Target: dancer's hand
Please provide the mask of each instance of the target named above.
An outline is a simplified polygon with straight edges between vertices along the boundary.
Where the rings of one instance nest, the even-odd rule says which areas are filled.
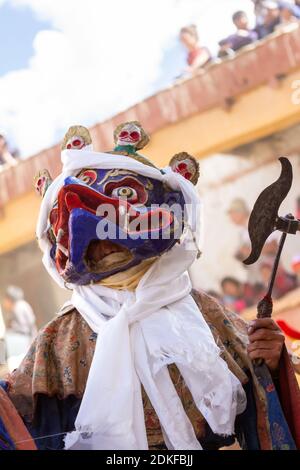
[[[248,353],[251,359],[263,359],[272,373],[278,369],[281,355],[284,344],[285,338],[283,333],[273,319],[269,318],[265,318],[263,319],[257,319],[249,323],[248,334],[249,338]]]

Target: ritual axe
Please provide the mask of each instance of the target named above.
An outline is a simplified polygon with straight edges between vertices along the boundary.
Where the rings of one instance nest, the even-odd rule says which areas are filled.
[[[254,206],[250,216],[248,227],[251,244],[251,252],[248,258],[244,260],[244,264],[249,265],[255,263],[259,258],[266,241],[272,232],[279,230],[282,234],[273,267],[267,291],[263,299],[258,303],[257,310],[257,318],[267,318],[272,316],[273,307],[272,294],[275,279],[283,247],[288,234],[296,234],[300,229],[300,220],[296,219],[291,213],[283,217],[278,214],[279,208],[289,192],[293,181],[293,170],[290,161],[284,157],[278,159],[282,167],[280,177],[263,191],[258,198]]]

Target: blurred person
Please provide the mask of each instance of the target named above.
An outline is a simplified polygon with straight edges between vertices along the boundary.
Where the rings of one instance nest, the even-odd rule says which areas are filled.
[[[231,203],[227,211],[227,213],[232,223],[238,228],[239,234],[239,245],[237,250],[234,257],[240,261],[242,261],[247,258],[250,252],[250,242],[248,230],[248,222],[250,214],[249,208],[244,200],[239,198],[235,198]]]
[[[232,201],[227,212],[231,221],[237,228],[239,232],[239,242],[235,257],[238,261],[242,262],[249,256],[251,249],[251,244],[248,229],[248,224],[250,213],[249,209],[246,203],[243,199],[237,198]],[[259,261],[251,265],[247,266],[243,264],[243,266],[246,270],[247,274],[247,283],[254,285],[261,282],[259,264],[265,259],[273,260],[276,255],[278,247],[278,234],[274,231],[270,236],[266,242],[262,251],[261,257]]]
[[[297,24],[299,21],[299,17],[296,16],[297,12],[295,5],[292,4],[287,2],[281,2],[280,5],[280,23],[276,26],[276,30],[284,29],[286,25],[293,24]]]
[[[237,313],[241,313],[247,306],[245,299],[243,297],[243,286],[241,282],[236,279],[232,277],[226,277],[221,281],[222,293],[223,293],[222,297],[222,301],[226,308],[233,311]]]
[[[199,41],[199,37],[196,25],[191,24],[180,29],[180,41],[188,51],[187,60],[188,67],[185,71],[188,73],[191,73],[196,70],[205,66],[211,59],[211,54],[208,48],[201,46]]]
[[[5,319],[6,329],[6,343],[9,368],[12,369],[18,366],[29,347],[32,340],[35,336],[37,332],[35,315],[29,303],[24,298],[24,293],[21,288],[14,286],[9,286],[6,291],[3,301],[3,308],[6,313]]]
[[[295,0],[278,0],[278,2],[280,10],[286,8],[288,8],[296,18],[300,19],[300,6],[296,4]]]
[[[221,58],[232,57],[235,55],[234,51],[231,47],[231,45],[230,41],[226,38],[218,42],[219,48],[218,53],[218,57]]]
[[[2,367],[5,363],[6,356],[5,337],[5,332],[6,332],[4,320],[3,318],[1,306],[0,307],[0,371],[1,369],[1,365]]]
[[[254,42],[258,39],[258,35],[256,31],[254,31],[250,28],[249,21],[247,14],[243,11],[237,11],[232,15],[232,20],[236,28],[236,33],[228,37],[226,41],[229,46],[230,50],[236,51]]]
[[[273,289],[272,296],[274,299],[278,299],[282,297],[289,292],[297,287],[297,279],[295,275],[289,273],[284,269],[282,265],[279,265]],[[262,285],[265,291],[267,291],[273,269],[273,263],[267,261],[263,261],[260,265],[260,270],[262,281]]]
[[[238,244],[237,249],[234,255],[235,259],[241,262],[248,257],[250,252],[251,248],[250,240],[248,230],[248,222],[250,214],[249,208],[244,200],[237,198],[232,201],[228,209],[227,213],[231,221],[236,227],[238,231]],[[254,284],[260,281],[259,269],[258,268],[257,263],[249,266],[242,265],[246,269],[247,275],[247,282],[250,284]]]
[[[14,332],[22,334],[30,337],[32,340],[37,331],[36,326],[36,322],[34,313],[30,305],[24,298],[24,294],[23,290],[19,287],[13,286],[9,286],[6,291],[5,296],[3,302],[3,307],[6,311],[8,315],[7,324],[7,328]]]
[[[256,19],[256,26],[259,26],[263,24],[264,23],[265,13],[265,5],[264,7],[265,0],[251,0],[254,5],[254,12]]]
[[[246,282],[245,284],[244,282],[244,299],[247,305],[247,307],[251,307],[258,304],[261,299],[265,296],[265,290],[262,284],[258,282],[254,284],[250,284]]]
[[[300,255],[297,255],[293,257],[291,266],[292,270],[297,279],[297,283],[299,287],[300,285]]]
[[[259,39],[263,38],[270,34],[274,32],[277,26],[280,22],[280,12],[279,3],[274,1],[266,1],[262,3],[264,10],[263,22],[257,25],[255,29],[258,35]]]
[[[300,197],[298,197],[296,201],[296,218],[300,220]]]
[[[228,308],[234,309],[235,312],[239,313],[246,308],[251,307],[256,304],[263,298],[265,293],[263,287],[261,283],[251,284],[247,283],[242,283],[234,278],[230,277],[224,278],[222,282],[225,284],[225,297],[219,296],[218,300],[222,303]],[[224,294],[224,288],[223,290],[223,296]]]
[[[2,134],[0,134],[0,166],[3,165],[15,166],[17,163],[15,159],[8,149],[8,145],[5,136]]]
[[[0,308],[0,340],[4,339],[5,335],[5,325],[2,312],[1,305]]]

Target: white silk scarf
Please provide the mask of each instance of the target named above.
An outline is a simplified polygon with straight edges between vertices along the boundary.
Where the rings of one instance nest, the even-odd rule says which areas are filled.
[[[65,439],[65,449],[129,450],[148,449],[141,392],[142,383],[159,419],[167,448],[176,450],[201,449],[193,428],[169,375],[167,365],[175,363],[192,395],[196,405],[214,432],[223,435],[233,434],[236,415],[244,410],[246,405],[245,393],[239,381],[229,370],[199,309],[190,295],[191,285],[187,270],[196,258],[197,250],[190,233],[200,232],[195,214],[199,206],[198,195],[193,185],[167,167],[164,174],[156,169],[124,156],[104,154],[86,150],[67,150],[62,152],[63,172],[50,186],[42,202],[37,228],[37,237],[44,253],[43,261],[47,270],[60,286],[65,287],[50,256],[50,243],[47,237],[49,213],[67,176],[76,174],[81,168],[124,169],[165,182],[174,190],[182,190],[187,206],[187,231],[180,242],[156,261],[142,277],[135,291],[119,291],[99,285],[81,286],[71,285],[73,292],[71,302],[98,336],[95,351],[82,401],[75,424],[75,431],[68,434]]]

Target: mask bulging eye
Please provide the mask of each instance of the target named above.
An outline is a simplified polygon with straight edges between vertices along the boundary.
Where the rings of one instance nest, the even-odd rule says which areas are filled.
[[[140,135],[139,132],[135,131],[131,132],[130,136],[132,139],[132,140],[136,141],[140,139]]]
[[[122,131],[119,135],[120,138],[125,138],[129,136],[129,133],[126,131]]]
[[[84,139],[80,136],[75,136],[72,138],[68,140],[66,148],[69,149],[76,149],[78,150],[82,149],[85,145],[85,143]]]
[[[116,188],[112,191],[111,195],[112,197],[126,199],[132,202],[133,202],[137,201],[138,197],[137,198],[137,193],[134,189],[130,187],[125,186],[123,187]]]

